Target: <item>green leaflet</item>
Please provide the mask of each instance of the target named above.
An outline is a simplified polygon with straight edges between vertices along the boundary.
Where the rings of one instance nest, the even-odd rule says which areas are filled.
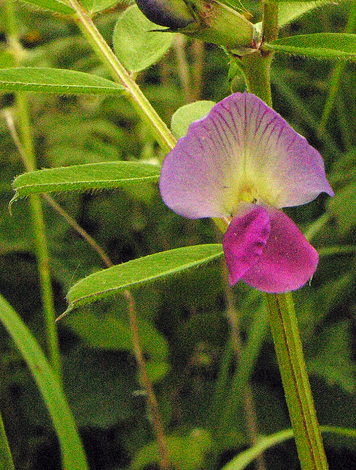
[[[205,101],[203,100],[190,103],[179,108],[173,115],[171,121],[171,128],[174,135],[177,139],[182,137],[187,133],[189,125],[193,122],[202,118],[207,115],[215,104],[215,102],[211,101]]]
[[[316,34],[298,35],[276,40],[271,43],[265,44],[265,48],[270,50],[297,55],[322,59],[356,60],[356,35],[352,34],[338,33],[318,33]]]
[[[18,315],[6,301],[0,295],[0,320],[12,338],[29,368],[42,395],[51,417],[58,436],[61,447],[63,458],[63,468],[67,470],[87,470],[87,465],[86,460],[74,420],[61,387],[41,349],[29,330]]]
[[[93,164],[75,165],[67,167],[40,170],[23,174],[14,179],[13,186],[16,193],[11,203],[19,198],[34,194],[54,192],[73,191],[84,191],[92,189],[111,189],[124,186],[135,185],[145,182],[156,182],[159,178],[160,168],[153,164],[138,162],[106,162]]]
[[[75,308],[115,294],[127,288],[131,288],[137,286],[163,278],[201,265],[213,260],[220,258],[223,254],[222,246],[219,244],[206,244],[194,246],[185,247],[158,253],[130,261],[95,273],[81,280],[70,289],[67,296],[69,306],[66,312],[62,316],[68,313]]]
[[[143,15],[135,4],[126,10],[120,15],[115,28],[113,39],[114,49],[117,56],[127,69],[133,72],[139,72],[149,67],[161,59],[171,46],[175,35],[164,31],[166,28],[154,24]]]
[[[70,70],[50,68],[26,67],[19,67],[0,70],[0,90],[11,91],[20,91],[63,94],[122,94],[126,88],[121,85],[96,75]]]

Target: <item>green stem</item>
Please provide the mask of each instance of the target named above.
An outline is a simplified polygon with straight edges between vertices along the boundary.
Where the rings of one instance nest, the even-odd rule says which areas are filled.
[[[273,294],[266,294],[269,312],[270,323],[278,361],[290,416],[294,432],[300,463],[303,470],[327,470],[328,467],[314,405],[304,359],[297,321],[293,303],[292,294],[279,295]],[[242,65],[245,75],[248,90],[255,94],[265,101],[268,105],[272,106],[272,101],[270,81],[270,69],[273,56],[264,51],[262,45],[261,50],[242,59]],[[263,33],[263,40],[268,42],[276,39],[278,32],[278,5],[265,3],[262,29]]]
[[[274,54],[269,51],[263,51],[263,42],[270,42],[277,38],[278,32],[278,4],[272,4],[264,3],[263,19],[262,26],[262,45],[261,49],[240,59],[240,65],[244,73],[247,89],[249,92],[254,94],[263,100],[267,105],[272,106],[271,81],[270,77],[271,65]]]
[[[288,294],[266,294],[267,302],[269,309],[270,323],[283,384],[301,466],[302,470],[327,470],[328,467],[314,405],[304,359],[297,320],[293,304],[292,295]]]
[[[15,468],[12,457],[5,430],[1,414],[0,415],[0,469],[9,470],[15,470]]]
[[[51,364],[59,379],[61,376],[61,364],[57,332],[55,321],[55,313],[51,277],[49,265],[49,259],[45,225],[42,207],[39,196],[30,196],[30,206],[34,237],[35,249],[40,279],[42,301],[45,318],[46,333],[47,339],[47,348]],[[20,152],[27,171],[34,171],[36,168],[35,152],[30,120],[27,96],[21,93],[17,93],[16,98],[20,132],[20,137],[18,136],[14,124],[10,129]],[[19,63],[21,59],[21,46],[18,40],[18,35],[14,5],[12,0],[6,0],[7,35],[9,40],[9,45],[12,49],[17,62]]]
[[[61,379],[61,362],[58,339],[57,330],[55,323],[56,314],[55,314],[49,256],[45,224],[43,210],[40,198],[37,194],[30,196],[30,206],[32,222],[35,249],[40,279],[42,302],[43,306],[47,340],[47,350],[52,367],[59,380]],[[27,171],[32,171],[36,170],[35,154],[28,107],[27,97],[23,93],[18,93],[16,97],[17,101],[21,139],[23,147],[22,157]]]
[[[273,56],[272,54],[265,54],[261,51],[257,51],[257,52],[246,56],[241,59],[241,67],[244,73],[247,89],[248,92],[252,93],[262,99],[267,105],[272,106],[272,97],[270,83],[270,68]]]
[[[176,144],[176,140],[166,125],[154,109],[142,92],[140,88],[123,65],[122,65],[96,27],[89,14],[77,0],[69,0],[72,7],[76,12],[79,26],[82,32],[102,62],[111,74],[114,80],[122,84],[126,89],[131,102],[139,115],[142,119],[149,127],[163,150],[168,153]]]

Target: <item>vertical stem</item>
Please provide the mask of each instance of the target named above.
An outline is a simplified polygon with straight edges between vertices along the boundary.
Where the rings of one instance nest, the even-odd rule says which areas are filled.
[[[56,315],[54,305],[49,254],[43,210],[40,197],[33,194],[30,198],[30,205],[36,255],[40,279],[41,291],[47,339],[47,350],[52,367],[58,378],[61,382],[61,362],[57,331],[55,320]],[[17,101],[19,112],[19,122],[22,136],[22,140],[24,151],[24,163],[27,171],[34,171],[36,167],[34,147],[30,127],[27,97],[19,93],[17,96]]]
[[[241,65],[243,70],[248,91],[254,94],[263,100],[267,105],[272,106],[272,97],[270,83],[270,68],[273,56],[273,54],[265,54],[261,51],[257,51],[257,52],[246,56],[241,59]]]
[[[263,7],[263,16],[262,33],[263,41],[270,42],[278,38],[278,3],[272,3],[264,2]]]
[[[40,279],[42,301],[45,318],[45,322],[47,339],[47,349],[52,367],[58,378],[61,379],[61,364],[57,332],[55,321],[55,314],[48,250],[43,212],[41,202],[39,196],[30,196],[30,206],[32,222],[34,233],[34,241]],[[21,93],[17,93],[16,98],[20,130],[19,149],[27,171],[32,171],[36,169],[36,165],[35,152],[31,128],[27,97]],[[9,41],[17,58],[20,47],[17,38],[16,23],[14,9],[12,0],[7,0],[6,5],[6,9],[9,31]],[[14,128],[13,133],[16,142],[17,135]]]
[[[266,294],[267,302],[269,309],[270,323],[283,384],[290,416],[294,432],[300,462],[303,470],[327,470],[328,467],[314,405],[304,359],[296,315],[291,294]]]
[[[248,91],[261,98],[267,105],[272,106],[272,98],[270,80],[270,72],[272,60],[274,54],[269,51],[263,51],[263,44],[261,49],[242,58],[240,64],[245,75],[245,78]],[[262,42],[268,42],[277,38],[278,32],[278,5],[274,4],[264,3],[263,5]]]
[[[295,437],[300,462],[303,470],[327,470],[328,466],[319,428],[304,359],[297,321],[291,294],[276,295],[271,293],[266,295],[269,311],[270,323],[287,403]],[[263,49],[263,44],[261,50],[241,60],[246,79],[248,89],[265,101],[268,105],[272,107],[272,99],[270,83],[270,69],[273,56]],[[264,3],[264,10],[262,31],[263,35],[263,41],[270,41],[276,39],[278,32],[278,5]]]

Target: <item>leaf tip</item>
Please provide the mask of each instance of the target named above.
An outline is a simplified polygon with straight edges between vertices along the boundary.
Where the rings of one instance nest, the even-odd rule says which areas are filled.
[[[59,317],[55,319],[55,323],[59,322],[61,320],[65,317],[70,313],[71,313],[74,308],[74,306],[73,305],[69,305],[65,312],[62,313]]]

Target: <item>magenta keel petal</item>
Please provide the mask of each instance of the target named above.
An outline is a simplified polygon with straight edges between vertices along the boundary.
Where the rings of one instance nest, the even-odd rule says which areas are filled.
[[[318,253],[309,243],[292,220],[281,211],[277,210],[270,213],[270,219],[271,229],[267,244],[258,262],[254,265],[243,275],[242,279],[249,285],[265,292],[274,293],[281,293],[295,290],[303,286],[312,276],[317,268],[318,260]]]
[[[229,272],[229,281],[232,286],[254,265],[259,261],[265,247],[270,231],[270,225],[268,213],[263,207],[250,204],[243,204],[241,215],[234,217],[228,228],[223,240],[223,246],[225,257]]]

